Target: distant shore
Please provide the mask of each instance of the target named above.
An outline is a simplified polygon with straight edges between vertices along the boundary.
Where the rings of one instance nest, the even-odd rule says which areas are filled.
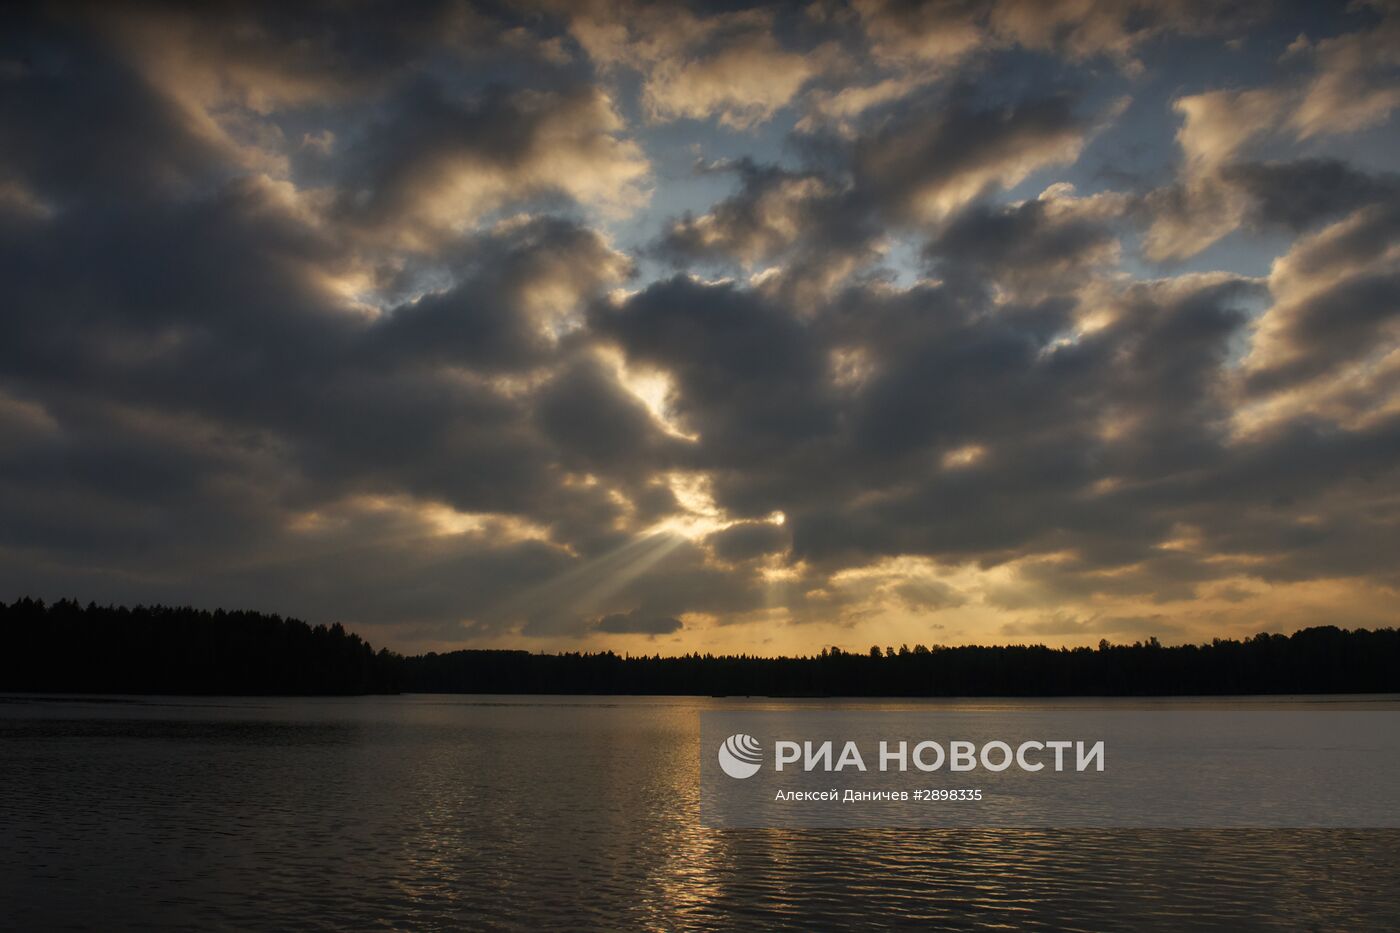
[[[975,697],[1212,696],[1400,693],[1400,632],[1321,626],[1286,634],[1261,634],[1245,640],[1217,639],[1205,645],[1163,646],[1154,638],[1124,646],[1101,642],[1097,648],[1052,648],[1042,645],[873,647],[863,654],[830,649],[805,657],[619,655],[613,652],[544,654],[507,650],[467,650],[406,656],[373,646],[340,625],[321,626],[263,613],[156,606],[127,608],[22,599],[0,606],[0,635],[8,649],[0,657],[0,692],[129,695],[351,695],[415,693],[800,697]]]

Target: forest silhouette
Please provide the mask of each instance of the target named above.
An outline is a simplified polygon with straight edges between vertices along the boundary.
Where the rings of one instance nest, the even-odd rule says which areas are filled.
[[[624,656],[613,652],[540,654],[519,650],[468,650],[407,656],[372,646],[339,624],[313,626],[295,619],[249,611],[208,611],[185,607],[106,607],[63,600],[50,604],[27,598],[0,605],[0,692],[216,695],[352,695],[409,692],[525,694],[741,695],[758,696],[1151,696],[1400,692],[1400,632],[1392,628],[1346,630],[1333,626],[1312,627],[1290,635],[1260,634],[1244,640],[1218,639],[1203,645],[1163,646],[1154,638],[1132,644],[1100,643],[1097,648],[1052,648],[1042,645],[873,647],[863,654],[826,647],[813,656],[769,658],[745,655]]]

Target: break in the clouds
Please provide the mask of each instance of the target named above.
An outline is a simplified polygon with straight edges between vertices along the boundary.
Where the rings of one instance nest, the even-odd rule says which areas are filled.
[[[774,652],[921,642],[1187,640],[1320,624],[1393,625],[1400,575],[1400,163],[1400,10],[1393,4],[1047,3],[577,4],[35,4],[8,6],[0,33],[0,595],[247,606],[345,622],[398,649],[481,645]]]

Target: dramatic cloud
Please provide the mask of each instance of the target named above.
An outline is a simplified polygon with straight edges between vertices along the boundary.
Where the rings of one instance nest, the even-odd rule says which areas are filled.
[[[1016,204],[997,206],[979,204],[957,216],[929,241],[925,250],[946,280],[976,288],[989,282],[1024,296],[1069,291],[1085,284],[1092,273],[1110,267],[1119,257],[1120,245],[1112,223],[1125,212],[1125,199],[1110,193],[1084,198],[1075,197],[1073,186],[1063,183],[1047,189],[1038,198]]]
[[[640,616],[635,611],[628,613],[614,614],[603,617],[596,622],[595,629],[599,632],[610,634],[635,634],[656,635],[671,634],[683,628],[683,624],[677,619],[664,617],[649,618]]]
[[[1257,393],[1319,379],[1351,379],[1360,367],[1370,376],[1391,362],[1400,343],[1400,233],[1400,200],[1393,193],[1388,201],[1361,210],[1313,235],[1300,239],[1286,255],[1276,260],[1269,281],[1275,304],[1258,321],[1251,353],[1246,362],[1250,388]]]
[[[1289,49],[1290,53],[1310,56],[1315,60],[1316,74],[1304,89],[1302,99],[1290,120],[1304,138],[1322,133],[1350,132],[1384,122],[1400,102],[1400,89],[1395,82],[1400,63],[1400,13],[1394,3],[1374,3],[1384,11],[1385,19],[1374,28],[1323,39],[1313,45],[1303,33]]]
[[[776,258],[800,241],[808,237],[833,199],[833,187],[818,174],[789,172],[774,166],[758,166],[748,161],[731,167],[740,177],[742,185],[740,192],[720,203],[710,212],[698,217],[688,216],[676,222],[668,232],[664,247],[666,251],[691,259],[719,258],[735,260],[749,267]],[[730,166],[715,166],[705,170],[716,171]]]
[[[1183,640],[1323,623],[1393,625],[1400,566],[1400,201],[1396,9],[1373,3],[1314,13],[1176,0],[766,5],[536,3],[320,6],[35,4],[0,16],[0,595],[247,606],[345,623],[402,650],[470,645],[775,652],[922,642]]]
[[[717,117],[722,124],[741,129],[770,119],[778,109],[789,103],[808,81],[834,63],[838,52],[830,46],[800,51],[785,49],[774,31],[775,13],[764,8],[699,14],[678,3],[598,2],[562,5],[570,14],[570,30],[592,59],[605,69],[634,68],[642,72],[641,104],[652,120]]]
[[[970,201],[989,192],[1013,187],[1032,171],[1043,166],[1072,162],[1081,150],[1087,126],[1064,98],[1022,100],[1006,108],[976,109],[954,102],[951,107],[937,101],[934,106],[915,106],[897,114],[854,146],[853,167],[857,185],[892,218],[906,221],[940,219]]]
[[[644,198],[640,185],[649,165],[636,143],[618,137],[623,124],[603,92],[591,88],[560,92],[530,89],[512,92],[488,91],[482,99],[454,101],[434,87],[411,90],[384,124],[373,127],[364,143],[345,154],[352,168],[344,182],[342,210],[352,222],[361,222],[412,247],[430,247],[434,236],[448,236],[471,228],[485,214],[508,205],[558,195],[616,212],[637,206]]]
[[[1176,138],[1184,155],[1178,182],[1149,196],[1155,216],[1144,243],[1150,259],[1173,259],[1194,255],[1233,231],[1250,215],[1250,194],[1259,195],[1260,172],[1253,166],[1236,164],[1248,148],[1285,136],[1301,141],[1328,134],[1347,134],[1386,122],[1400,102],[1400,15],[1386,8],[1383,19],[1373,27],[1322,41],[1314,48],[1303,34],[1289,46],[1283,58],[1288,61],[1312,52],[1314,71],[1303,81],[1242,90],[1213,90],[1175,100],[1173,107],[1184,119]],[[1339,200],[1355,199],[1354,173],[1334,161],[1332,170]],[[1324,167],[1305,161],[1294,172],[1316,176]]]

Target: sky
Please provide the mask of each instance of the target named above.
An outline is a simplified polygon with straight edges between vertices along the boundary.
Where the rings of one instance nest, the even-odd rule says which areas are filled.
[[[345,625],[407,653],[460,647],[775,654],[902,644],[1196,642],[1318,625],[1395,626],[1400,577],[1400,3],[1274,4],[1192,0],[801,3],[776,5],[590,2],[348,3],[16,3],[0,14],[0,596],[255,609]]]

